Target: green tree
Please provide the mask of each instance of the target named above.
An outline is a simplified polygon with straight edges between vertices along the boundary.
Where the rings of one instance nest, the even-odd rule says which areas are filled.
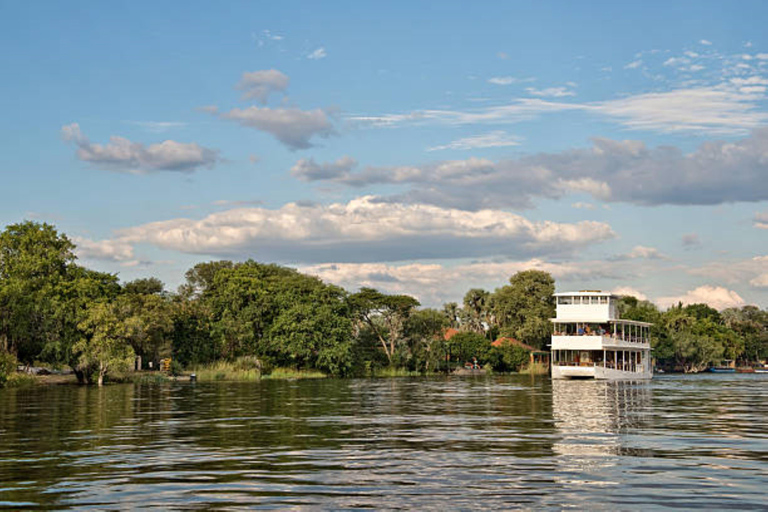
[[[364,324],[373,332],[380,343],[390,365],[392,365],[395,352],[403,338],[405,324],[413,309],[419,305],[418,301],[412,297],[405,295],[387,295],[370,288],[362,288],[358,293],[350,295],[348,300],[353,314],[358,323],[355,331],[360,331],[360,324]],[[374,320],[380,317],[381,323]]]
[[[555,290],[554,280],[548,272],[535,270],[529,270],[516,273],[510,279],[510,284],[496,290],[491,299],[491,308],[494,320],[498,327],[501,335],[513,337],[538,348],[544,347],[551,336],[552,329],[550,320],[555,314],[555,304],[553,295]]]
[[[459,317],[459,308],[457,302],[449,302],[444,304],[442,312],[448,322],[448,328],[459,328],[460,324]]]
[[[135,295],[158,295],[163,293],[164,289],[164,285],[162,281],[154,277],[144,278],[134,280],[127,283],[123,286],[123,291],[128,294]]]
[[[127,339],[136,354],[141,356],[143,360],[157,362],[162,358],[171,356],[171,347],[172,333],[174,326],[172,309],[173,305],[169,298],[156,294],[160,292],[139,293],[137,288],[129,288],[132,292],[125,293],[116,298],[114,305],[116,314],[125,325]]]
[[[460,332],[453,336],[448,342],[448,349],[452,361],[465,362],[472,361],[473,358],[477,358],[480,363],[484,363],[488,361],[492,346],[490,341],[482,335],[472,332]]]
[[[78,325],[84,335],[71,349],[77,358],[76,368],[84,374],[87,382],[92,383],[95,375],[99,386],[103,385],[104,379],[110,372],[124,370],[130,368],[135,358],[135,354],[128,340],[130,328],[119,318],[115,304],[102,302],[92,304],[88,309],[84,320]]]
[[[757,306],[747,305],[740,309],[736,308],[727,309],[722,312],[722,316],[726,325],[740,336],[744,343],[744,351],[743,356],[747,363],[755,363],[768,358],[768,311],[761,311]]]
[[[494,361],[493,366],[494,370],[501,371],[508,371],[518,372],[530,362],[530,353],[525,348],[513,343],[503,343],[492,348],[491,355],[491,359]]]
[[[485,334],[489,323],[490,292],[477,288],[473,288],[466,293],[463,300],[463,306],[464,320],[462,328],[466,330],[480,334]]]
[[[433,309],[423,309],[412,312],[406,323],[406,333],[417,368],[426,372],[437,368],[445,358],[447,348],[444,336],[445,329],[449,326],[449,321],[443,312]]]
[[[7,226],[0,236],[0,347],[16,355],[22,363],[30,364],[58,334],[56,313],[59,306],[57,294],[74,260],[74,244],[64,235],[58,233],[53,225],[26,221]]]

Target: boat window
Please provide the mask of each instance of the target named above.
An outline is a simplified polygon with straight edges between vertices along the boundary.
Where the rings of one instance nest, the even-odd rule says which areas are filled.
[[[558,297],[558,303],[562,305],[568,305],[572,304],[572,297],[568,296]]]

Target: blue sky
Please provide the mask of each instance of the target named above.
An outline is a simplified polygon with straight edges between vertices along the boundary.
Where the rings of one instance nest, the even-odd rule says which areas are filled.
[[[536,267],[553,273],[561,290],[587,288],[630,291],[664,305],[680,300],[715,305],[768,304],[768,42],[764,28],[768,7],[764,2],[589,2],[512,2],[267,3],[145,2],[0,2],[0,111],[0,166],[4,182],[0,213],[3,225],[28,219],[52,222],[77,242],[82,263],[129,279],[155,274],[174,289],[192,264],[217,258],[254,259],[291,265],[353,290],[363,285],[415,295],[427,306],[460,299],[468,287],[498,288],[515,271]]]

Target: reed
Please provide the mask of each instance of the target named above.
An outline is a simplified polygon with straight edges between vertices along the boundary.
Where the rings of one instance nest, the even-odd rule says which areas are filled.
[[[292,368],[285,368],[279,367],[271,370],[270,373],[262,376],[263,379],[268,379],[279,380],[283,379],[287,380],[302,379],[317,379],[326,378],[327,375],[317,370],[300,370]]]
[[[549,370],[548,366],[547,366],[542,363],[537,361],[526,366],[522,368],[521,367],[520,374],[539,375],[546,375]]]

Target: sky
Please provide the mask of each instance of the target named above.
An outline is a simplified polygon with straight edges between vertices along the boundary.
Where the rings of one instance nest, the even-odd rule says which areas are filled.
[[[76,243],[79,262],[91,268],[116,273],[123,281],[156,275],[174,290],[194,264],[221,258],[286,264],[352,291],[364,286],[413,295],[427,307],[460,300],[468,288],[496,289],[520,270],[539,269],[552,273],[558,290],[600,289],[632,294],[660,305],[705,302],[718,309],[749,304],[768,307],[768,3],[762,2],[311,2],[0,2],[0,221],[3,226],[26,220],[52,223]]]

